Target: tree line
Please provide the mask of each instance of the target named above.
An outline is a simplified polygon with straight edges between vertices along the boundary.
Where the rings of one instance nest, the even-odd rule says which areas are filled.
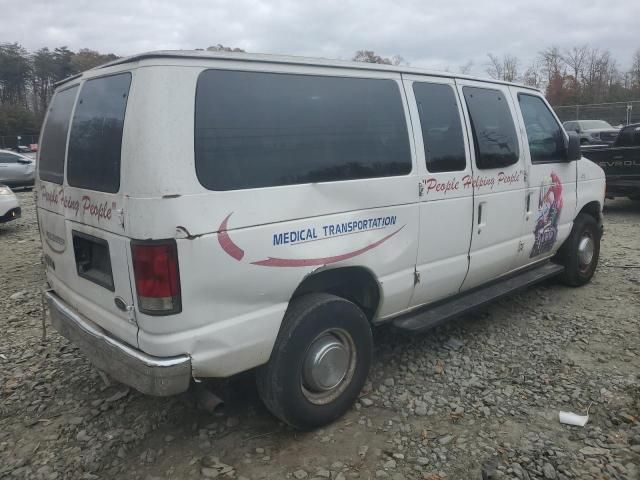
[[[112,54],[104,54],[88,49],[81,49],[75,52],[63,46],[51,50],[45,47],[30,53],[18,43],[0,43],[0,136],[6,136],[22,134],[37,134],[48,104],[54,91],[54,84],[65,78],[118,58]]]
[[[487,54],[488,60],[484,66],[486,75],[494,79],[525,84],[543,90],[550,103],[555,106],[640,100],[640,47],[636,50],[631,59],[631,69],[622,69],[610,51],[584,45],[562,50],[556,46],[551,46],[541,51],[527,66],[516,55],[506,54],[500,57],[491,53]],[[381,57],[372,51],[362,50],[357,52],[351,60],[393,65],[407,64],[398,54],[391,58]],[[457,68],[460,74],[470,74],[475,64],[471,60]]]
[[[550,46],[539,53],[530,64],[524,66],[516,56],[508,54],[499,57],[489,53],[486,72],[491,78],[519,82],[544,90],[550,103],[555,106],[640,100],[640,47],[636,50],[629,62],[630,69],[623,69],[609,50],[583,45],[562,50],[556,46]]]
[[[541,51],[531,63],[525,65],[517,56],[509,54],[499,56],[489,53],[488,60],[484,66],[486,74],[491,78],[513,82],[520,82],[543,90],[553,106],[640,100],[640,48],[633,54],[628,71],[621,67],[610,51],[584,45],[562,50],[556,46],[551,46]],[[0,136],[37,134],[57,82],[68,77],[119,58],[111,53],[105,54],[86,48],[74,52],[64,46],[52,49],[46,47],[30,53],[18,43],[0,43]],[[385,57],[367,49],[356,51],[351,59],[355,61],[393,65],[409,65],[402,56]],[[241,52],[245,50],[219,44],[205,49],[212,51]],[[475,65],[470,61],[458,67],[459,72],[465,74],[470,73]]]

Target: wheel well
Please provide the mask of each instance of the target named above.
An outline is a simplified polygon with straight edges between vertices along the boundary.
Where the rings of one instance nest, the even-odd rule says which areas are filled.
[[[599,201],[592,201],[583,206],[579,213],[584,213],[593,217],[600,226],[602,224],[601,207]]]
[[[351,301],[361,308],[369,320],[373,319],[378,309],[380,301],[380,289],[377,281],[370,271],[362,267],[344,267],[320,271],[305,278],[292,295],[292,299],[308,293],[317,292],[331,293]]]

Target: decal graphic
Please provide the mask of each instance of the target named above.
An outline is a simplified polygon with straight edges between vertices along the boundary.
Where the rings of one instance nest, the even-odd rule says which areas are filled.
[[[560,179],[555,172],[551,172],[551,185],[545,187],[544,182],[541,183],[538,206],[538,217],[534,232],[535,241],[529,258],[531,258],[550,251],[557,239],[558,228],[557,226],[563,205],[562,192],[562,184]]]
[[[63,253],[66,248],[66,243],[65,239],[47,230],[46,229],[44,237],[46,242],[50,249],[56,253]]]
[[[450,192],[469,189],[482,190],[483,188],[493,190],[495,186],[518,184],[524,179],[524,171],[520,170],[507,174],[501,170],[496,176],[466,175],[459,179],[455,176],[451,178],[442,180],[432,177],[422,180],[423,185],[426,187],[426,194],[433,193],[441,193],[445,195]]]
[[[314,227],[273,234],[273,246],[287,244],[292,245],[314,241],[320,241],[342,236],[360,233],[367,231],[383,229],[396,223],[396,216],[388,216],[363,219],[335,224],[324,225],[318,229]],[[301,267],[325,265],[353,258],[377,247],[401,231],[405,224],[389,234],[374,242],[356,250],[332,256],[313,258],[286,258],[270,257],[250,263],[254,265],[273,267]],[[226,253],[237,261],[241,261],[245,254],[244,250],[234,243],[227,231],[230,213],[223,221],[218,229],[217,238],[221,247]]]
[[[88,195],[83,195],[80,199],[72,197],[71,195],[65,195],[63,186],[58,189],[50,190],[43,184],[41,185],[40,198],[42,203],[50,207],[50,208],[61,204],[67,212],[72,212],[77,217],[80,213],[84,216],[90,216],[96,218],[98,222],[102,219],[108,220],[112,220],[112,211],[117,208],[116,203],[112,202],[110,207],[107,201],[99,203],[93,199]]]

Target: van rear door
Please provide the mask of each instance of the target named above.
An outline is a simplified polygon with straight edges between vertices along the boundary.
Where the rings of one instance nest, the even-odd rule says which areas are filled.
[[[134,316],[132,287],[130,277],[130,241],[125,235],[123,218],[124,196],[121,192],[121,163],[124,148],[122,142],[127,104],[132,76],[128,72],[85,80],[82,84],[58,92],[54,98],[43,129],[39,162],[38,214],[49,283],[58,295],[87,318],[127,343],[137,347],[137,327]]]

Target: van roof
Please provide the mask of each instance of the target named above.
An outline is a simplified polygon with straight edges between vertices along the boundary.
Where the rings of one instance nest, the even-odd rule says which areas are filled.
[[[516,86],[540,92],[539,89],[521,84],[460,74],[399,65],[398,66],[372,63],[296,56],[234,52],[223,52],[200,50],[162,50],[142,53],[119,59],[97,67],[93,70],[146,60],[174,58],[174,59],[229,60],[281,64],[303,65],[381,71],[464,79],[473,80],[490,83]],[[57,83],[56,86],[63,84],[79,76],[75,75]]]

